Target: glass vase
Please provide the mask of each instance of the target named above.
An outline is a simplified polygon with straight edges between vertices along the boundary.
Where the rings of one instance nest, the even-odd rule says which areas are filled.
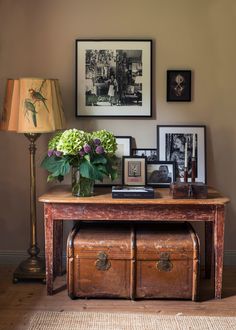
[[[80,175],[80,172],[78,167],[72,167],[72,194],[73,196],[82,197],[89,197],[93,195],[94,189],[94,180],[87,178],[84,177]]]

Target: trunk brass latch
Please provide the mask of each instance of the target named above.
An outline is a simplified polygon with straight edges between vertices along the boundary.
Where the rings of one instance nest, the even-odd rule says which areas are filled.
[[[106,253],[104,252],[100,252],[97,257],[98,257],[98,258],[95,263],[97,269],[102,271],[106,271],[107,270],[111,267],[111,263],[108,259],[108,257]]]
[[[170,260],[170,254],[166,252],[162,252],[161,254],[160,252],[160,259],[157,261],[156,266],[159,271],[167,272],[172,270],[173,266],[172,262]]]

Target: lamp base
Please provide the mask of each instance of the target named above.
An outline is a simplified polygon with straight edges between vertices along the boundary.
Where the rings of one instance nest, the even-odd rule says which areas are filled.
[[[16,283],[20,280],[32,280],[30,279],[37,280],[42,280],[43,283],[46,283],[45,261],[45,260],[36,256],[32,256],[27,259],[23,261],[22,261],[13,274],[13,282]]]

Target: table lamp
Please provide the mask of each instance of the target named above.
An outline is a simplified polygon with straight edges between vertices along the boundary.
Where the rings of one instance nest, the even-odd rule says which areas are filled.
[[[23,133],[29,141],[30,161],[30,229],[31,233],[30,240],[30,244],[28,250],[29,257],[19,265],[13,275],[13,281],[28,279],[40,279],[45,280],[45,263],[43,259],[38,256],[40,251],[37,242],[36,207],[36,178],[35,163],[36,141],[42,133],[46,133],[55,131],[64,127],[64,116],[61,99],[59,83],[57,79],[25,78],[20,79],[7,79],[5,100],[0,127],[1,130]]]

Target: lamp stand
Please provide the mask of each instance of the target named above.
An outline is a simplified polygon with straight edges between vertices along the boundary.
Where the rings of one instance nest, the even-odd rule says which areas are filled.
[[[40,250],[37,244],[37,237],[36,230],[37,232],[36,223],[36,180],[35,161],[35,157],[36,147],[35,142],[41,134],[39,133],[26,133],[24,134],[30,142],[29,148],[30,154],[30,227],[31,231],[30,246],[27,251],[30,256],[29,258],[22,262],[20,264],[16,270],[13,275],[13,282],[16,283],[20,280],[35,279],[39,279],[45,282],[46,275],[45,274],[45,262],[42,258],[38,257]]]

